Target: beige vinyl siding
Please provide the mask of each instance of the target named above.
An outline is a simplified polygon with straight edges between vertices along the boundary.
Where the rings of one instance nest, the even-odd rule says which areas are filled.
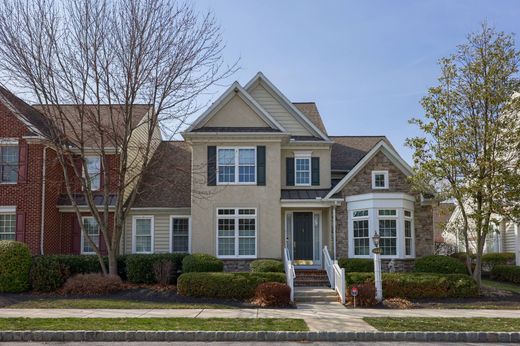
[[[134,216],[153,216],[154,220],[154,246],[153,253],[166,253],[170,252],[170,220],[172,216],[190,216],[190,210],[186,208],[180,208],[178,209],[158,210],[160,209],[152,210],[133,210],[127,218],[125,225],[125,231],[122,240],[121,248],[122,248],[124,254],[132,254],[132,243],[133,239],[132,234],[132,224]]]
[[[140,125],[135,128],[132,133],[129,140],[128,149],[127,177],[126,180],[128,185],[125,191],[125,201],[130,194],[135,186],[137,179],[135,179],[140,173],[144,158],[145,157],[146,145],[148,141],[149,123],[147,120],[148,115],[145,115]],[[156,126],[154,130],[149,154],[148,155],[150,160],[162,139],[160,129]]]
[[[239,95],[235,95],[204,124],[203,127],[270,127]]]
[[[295,136],[310,136],[314,135],[310,132],[300,123],[260,84],[258,84],[250,91],[250,95],[286,129],[291,134]]]
[[[514,225],[513,223],[509,223],[506,227],[503,237],[503,251],[506,252],[515,252],[515,232]]]

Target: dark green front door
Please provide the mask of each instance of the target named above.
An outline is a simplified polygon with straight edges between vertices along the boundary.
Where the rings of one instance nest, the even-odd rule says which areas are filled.
[[[308,260],[313,261],[313,212],[294,212],[293,215],[293,242],[294,260]]]

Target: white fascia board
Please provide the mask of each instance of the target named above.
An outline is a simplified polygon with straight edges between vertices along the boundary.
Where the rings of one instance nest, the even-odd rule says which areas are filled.
[[[236,94],[245,102],[265,121],[270,125],[282,132],[286,132],[286,129],[280,124],[265,110],[254,99],[236,80],[213,104],[190,125],[185,132],[190,132],[194,129],[204,124],[217,112]]]
[[[328,200],[320,199],[310,200],[288,199],[282,199],[280,200],[281,204],[281,207],[288,208],[301,208],[305,207],[310,208],[322,208],[331,206],[336,204],[336,200]]]
[[[244,87],[248,92],[251,87],[261,80],[267,85],[267,86],[287,108],[289,112],[293,113],[295,115],[302,121],[317,135],[326,141],[332,142],[329,137],[316,127],[288,98],[261,72],[258,72]]]
[[[360,172],[363,167],[380,151],[383,151],[388,158],[407,176],[410,176],[413,172],[411,167],[404,161],[398,153],[383,140],[381,140],[363,157],[354,168],[350,170],[348,174],[333,188],[325,198],[329,198],[342,189],[356,174]]]

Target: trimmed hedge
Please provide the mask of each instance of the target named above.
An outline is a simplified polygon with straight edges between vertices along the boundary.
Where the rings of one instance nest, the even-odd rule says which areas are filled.
[[[473,297],[478,295],[478,288],[475,282],[468,275],[456,274],[417,273],[382,273],[383,289],[383,296],[386,298],[403,298],[407,299],[428,298],[454,298]],[[346,280],[349,291],[352,286],[359,284],[374,283],[374,273],[348,273]]]
[[[516,283],[520,283],[520,267],[515,266],[511,265],[496,265],[491,271],[491,277],[496,280],[509,282]]]
[[[185,256],[182,262],[182,273],[197,272],[222,272],[224,268],[224,264],[223,261],[211,255],[200,253],[196,253]]]
[[[429,273],[452,274],[467,274],[467,270],[465,265],[458,260],[454,258],[446,256],[438,255],[432,255],[419,258],[416,260],[414,272]]]
[[[516,257],[514,253],[487,253],[482,256],[482,263],[483,269],[487,271],[491,271],[495,266],[500,265],[514,265]]]
[[[270,259],[263,259],[259,260],[256,260],[252,262],[251,261],[250,268],[251,272],[284,272],[284,265],[282,261]]]
[[[175,266],[175,268],[179,268],[178,264],[182,262],[187,255],[185,254],[178,254],[167,253],[163,254],[142,254],[126,255],[126,267],[127,281],[134,283],[142,283],[149,284],[156,283],[156,280],[154,268],[155,263],[166,260],[171,261]],[[171,281],[175,282],[176,278],[172,278]]]
[[[28,290],[30,285],[29,278],[30,271],[32,260],[30,252],[26,244],[15,241],[4,241],[0,241],[0,292],[7,292],[16,293]]]
[[[68,275],[65,279],[71,276],[79,274],[96,273],[101,272],[101,268],[98,257],[95,255],[53,255],[49,256],[43,256],[55,259],[62,265],[68,268]],[[105,262],[108,266],[108,261],[106,258]]]
[[[369,259],[344,258],[340,258],[338,261],[338,264],[341,268],[345,268],[345,272],[374,272],[374,264],[373,260]]]
[[[51,292],[56,290],[64,284],[65,278],[69,276],[67,267],[59,262],[59,261],[56,257],[48,256],[39,256],[34,258],[30,274],[32,290],[43,292]]]
[[[286,283],[285,273],[256,273],[240,272],[236,273],[202,272],[183,273],[178,279],[177,286],[177,292],[181,295],[187,296],[217,298],[238,299],[242,300],[252,298],[258,285],[265,282],[273,282]]]

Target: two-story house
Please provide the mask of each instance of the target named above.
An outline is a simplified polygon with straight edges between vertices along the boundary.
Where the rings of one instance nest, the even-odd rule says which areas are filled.
[[[31,106],[6,89],[0,86],[0,240],[16,240],[27,243],[33,254],[90,254],[94,253],[80,230],[79,220],[65,189],[63,171],[52,144],[51,123],[41,110],[43,106]],[[101,207],[104,198],[102,190],[105,184],[111,193],[117,183],[117,166],[119,162],[117,151],[109,142],[105,148],[106,168],[102,163],[94,131],[90,131],[91,135],[87,140],[85,162],[91,181],[91,187],[96,201]],[[96,221],[89,212],[82,187],[78,184],[75,188],[74,197],[82,212],[81,221],[84,227],[101,251],[105,252],[103,239]],[[121,111],[119,105],[105,106],[94,106],[82,105],[82,109],[93,107],[108,119]],[[148,105],[134,106],[133,113],[137,125],[152,110]],[[62,105],[59,109],[72,119],[78,118],[78,107],[71,105]],[[132,141],[139,142],[142,129],[137,126]],[[108,172],[110,183],[103,184],[104,171]],[[110,193],[110,206],[115,202],[116,194]],[[160,141],[160,133],[157,128],[157,140]],[[74,178],[74,170],[70,169],[70,176]],[[81,167],[76,171],[83,172]]]
[[[434,245],[432,207],[411,191],[407,178],[412,170],[384,136],[332,136],[328,134],[315,103],[293,103],[262,74],[258,74],[243,87],[236,81],[183,133],[184,141],[163,142],[157,151],[158,155],[138,190],[138,196],[127,223],[122,243],[123,253],[200,252],[212,254],[224,260],[228,270],[246,270],[249,262],[258,258],[282,258],[285,247],[300,268],[320,268],[323,263],[323,249],[326,245],[335,258],[371,258],[372,236],[377,232],[381,238],[382,256],[385,261],[393,259],[398,268],[407,269],[416,257],[432,254]]]

